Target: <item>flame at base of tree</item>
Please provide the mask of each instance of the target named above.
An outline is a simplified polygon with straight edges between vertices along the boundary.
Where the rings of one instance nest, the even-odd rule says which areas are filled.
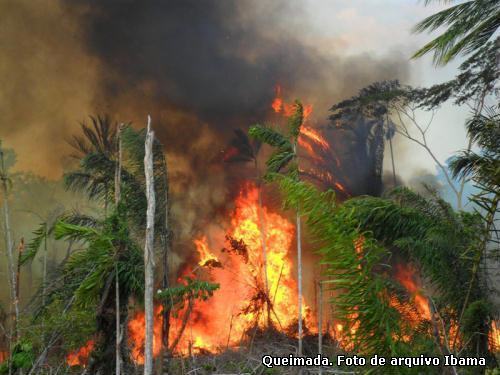
[[[77,350],[67,355],[66,361],[69,366],[80,366],[85,367],[88,363],[88,359],[90,354],[94,349],[94,340],[88,340],[86,344]]]

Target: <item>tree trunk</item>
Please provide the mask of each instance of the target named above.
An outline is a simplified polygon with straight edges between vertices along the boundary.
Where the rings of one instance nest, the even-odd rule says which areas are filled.
[[[115,262],[115,321],[115,331],[115,371],[116,375],[120,375],[121,371],[121,358],[120,351],[122,335],[120,327],[120,300],[119,277],[118,265],[119,255],[117,251]],[[118,158],[115,170],[115,204],[118,209],[121,197],[121,176],[122,154],[122,149],[121,134],[122,126],[120,125],[116,134],[118,146]]]
[[[395,188],[397,185],[396,173],[395,168],[395,163],[393,150],[392,137],[390,138],[389,139],[390,150],[391,156],[392,169],[393,175],[393,184]]]
[[[153,168],[153,147],[154,133],[151,129],[151,119],[148,115],[147,135],[146,133],[144,165],[146,182],[147,212],[147,218],[144,255],[145,277],[145,350],[144,375],[152,375],[153,367],[153,307],[154,258],[154,229],[155,207],[154,175]]]
[[[106,280],[104,289],[102,293],[96,315],[97,329],[98,335],[95,348],[89,361],[88,374],[113,374],[116,370],[116,362],[110,359],[116,356],[116,334],[115,330],[117,327],[116,321],[117,317],[116,312],[116,289],[116,275],[114,270],[108,276]],[[120,368],[126,373],[128,364],[125,348],[121,344],[119,357],[126,360],[120,362]],[[126,322],[128,312],[126,305],[120,305],[120,314],[119,321]],[[127,301],[127,297],[122,289],[119,299]]]
[[[384,134],[384,123],[382,119],[376,123],[375,127],[373,143],[374,178],[374,189],[372,192],[373,195],[378,196],[382,193],[382,178],[383,164],[385,143]]]
[[[484,220],[485,222],[484,233],[479,244],[476,255],[473,260],[472,274],[461,311],[458,320],[458,327],[461,326],[463,317],[468,305],[474,283],[476,280],[483,255],[486,252],[488,243],[490,239],[490,233],[495,224],[495,217],[500,200],[500,193],[496,193],[491,200],[491,205],[487,209],[486,216]],[[454,349],[460,331],[458,328],[453,341],[452,349]]]
[[[257,183],[258,195],[258,211],[259,229],[261,240],[263,260],[263,270],[264,286],[267,298],[267,322],[269,328],[271,325],[271,300],[269,284],[268,279],[267,262],[266,239],[266,228],[263,208],[262,189],[261,177],[259,173],[257,158],[255,156],[255,166]]]
[[[163,268],[162,289],[165,290],[169,288],[169,266],[168,262],[171,245],[171,232],[169,226],[170,213],[169,204],[169,191],[168,168],[165,152],[163,154],[163,162],[164,196],[164,224],[162,236],[163,254]],[[164,300],[162,314],[162,346],[163,352],[161,365],[163,374],[168,374],[169,368],[169,361],[170,357],[169,344],[170,320],[170,303],[166,300]]]
[[[318,294],[318,347],[318,354],[322,356],[323,332],[323,284],[321,280],[319,280],[318,283],[318,289],[319,287]],[[322,373],[322,368],[320,364],[319,371],[319,375],[323,374]]]
[[[302,319],[303,321],[302,314],[302,257],[301,234],[301,220],[299,210],[297,209],[296,217],[297,237],[297,258],[298,280],[298,355],[302,357],[303,352],[302,347],[303,330]]]
[[[296,216],[296,226],[297,234],[296,232],[297,248],[297,267],[298,277],[297,281],[298,285],[298,355],[302,357],[303,351],[302,344],[303,334],[302,301],[302,257],[301,234],[301,228],[300,207],[297,207]],[[295,159],[297,164],[297,169],[299,169],[298,164],[299,162],[297,154],[297,143],[295,142],[293,147],[293,151],[295,155]],[[299,170],[297,170],[297,178],[299,178]]]
[[[15,302],[14,300],[15,308],[18,315],[19,310],[20,292],[20,285],[21,263],[21,258],[25,247],[24,238],[21,238],[20,242],[18,246],[18,258],[17,262],[16,283],[16,289]],[[19,333],[17,332],[16,331],[17,335],[16,340],[19,340]],[[20,317],[16,316],[16,325],[19,318]]]
[[[13,243],[11,235],[10,218],[8,198],[8,177],[4,162],[3,150],[0,149],[1,178],[2,180],[3,205],[4,217],[4,221],[5,243],[8,260],[8,267],[11,302],[11,306],[14,305],[14,318],[11,326],[12,328],[11,341],[13,337],[17,337],[17,322],[19,318],[19,312],[18,307],[15,303],[16,289],[16,285],[15,270],[13,252]]]

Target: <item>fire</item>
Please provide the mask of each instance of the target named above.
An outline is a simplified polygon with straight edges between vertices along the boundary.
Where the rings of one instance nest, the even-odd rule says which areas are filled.
[[[81,366],[85,367],[87,365],[89,356],[92,351],[93,351],[94,347],[94,340],[88,340],[86,344],[77,350],[67,355],[66,361],[69,366]]]
[[[306,124],[312,113],[314,107],[310,104],[306,104],[303,108],[304,123],[302,124],[300,134],[298,140],[298,144],[301,150],[305,152],[305,156],[309,159],[316,165],[322,167],[319,169],[312,167],[306,171],[302,171],[307,175],[326,183],[347,196],[349,195],[344,186],[335,179],[331,173],[327,171],[329,163],[335,163],[336,167],[340,167],[340,160],[332,151],[329,143],[318,130]],[[275,113],[288,117],[294,113],[295,107],[295,103],[287,103],[282,99],[281,92],[281,88],[278,84],[276,87],[276,95],[270,106]]]
[[[327,141],[314,129],[310,127],[306,126],[302,126],[301,129],[301,135],[302,135],[308,138],[323,149],[327,150],[329,149],[329,145]]]
[[[128,324],[128,329],[129,341],[131,344],[131,355],[134,361],[139,364],[144,364],[144,353],[145,331],[145,316],[144,312],[138,312],[135,316]],[[155,357],[161,352],[161,342],[162,322],[159,316],[162,310],[160,306],[156,306],[154,313],[154,325],[153,330],[154,334],[153,339],[153,354]]]
[[[213,264],[220,264],[220,263],[217,257],[211,253],[208,247],[206,238],[204,235],[204,237],[194,240],[194,242],[198,251],[200,256],[200,260],[198,264],[202,267],[207,266]]]
[[[218,283],[220,287],[209,300],[195,302],[184,331],[175,351],[184,354],[204,351],[217,352],[229,346],[238,345],[249,328],[256,326],[263,328],[267,326],[267,298],[272,302],[271,323],[280,330],[296,324],[298,313],[297,303],[298,299],[291,254],[295,228],[286,218],[259,205],[258,200],[259,191],[253,184],[247,184],[242,190],[235,202],[235,206],[225,240],[203,236],[193,241],[200,257],[197,275],[207,277],[213,282]],[[143,363],[144,327],[144,314],[140,311],[129,323],[129,332],[132,344],[132,356],[137,363]],[[161,333],[161,308],[157,308],[154,329],[154,355],[160,352]],[[184,310],[171,317],[170,344],[178,336],[182,323]],[[306,324],[311,330],[315,324],[309,307],[303,300],[303,314]],[[266,292],[263,264],[262,240],[265,240],[268,288]],[[237,250],[231,249],[231,240],[236,242],[239,246]]]
[[[489,334],[489,347],[492,353],[498,353],[500,350],[500,321],[492,321],[491,326],[491,328]]]
[[[411,296],[414,301],[416,308],[420,315],[420,320],[424,319],[429,320],[431,319],[431,314],[428,301],[415,281],[415,277],[416,273],[412,267],[408,266],[404,266],[400,264],[396,268],[396,273],[395,277],[406,289]]]

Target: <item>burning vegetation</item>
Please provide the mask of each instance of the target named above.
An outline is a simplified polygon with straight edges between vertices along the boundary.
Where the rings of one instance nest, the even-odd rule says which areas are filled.
[[[486,99],[498,98],[497,42],[488,42],[487,29],[478,33],[484,38],[469,47],[472,54],[459,68],[460,73],[451,81],[424,89],[403,85],[398,81],[379,81],[362,88],[358,94],[331,105],[328,124],[320,119],[324,98],[312,97],[310,103],[291,99],[311,85],[284,80],[271,87],[278,76],[304,76],[296,65],[287,74],[277,45],[265,53],[251,49],[242,54],[240,45],[249,45],[244,39],[230,40],[234,27],[250,28],[240,6],[207,7],[174,5],[167,23],[173,28],[151,36],[149,29],[117,38],[115,24],[122,13],[108,4],[82,6],[78,0],[71,17],[88,19],[95,28],[88,30],[89,46],[105,67],[127,56],[117,39],[141,40],[142,31],[151,38],[170,38],[186,13],[223,25],[212,30],[216,40],[227,40],[227,49],[206,48],[207,71],[192,81],[192,72],[170,55],[165,63],[175,77],[150,74],[157,66],[146,45],[142,60],[135,54],[107,78],[102,92],[113,98],[103,104],[123,116],[153,102],[161,109],[147,120],[147,127],[115,122],[107,115],[91,117],[68,142],[73,162],[65,163],[64,189],[71,194],[71,210],[54,203],[46,216],[36,214],[42,221],[25,242],[10,215],[25,210],[23,201],[36,194],[18,192],[15,186],[34,178],[11,169],[16,155],[0,143],[0,175],[10,312],[0,309],[0,374],[127,374],[296,373],[294,368],[267,369],[259,359],[264,355],[287,358],[326,355],[335,365],[307,366],[303,373],[365,372],[386,373],[382,366],[346,367],[334,359],[341,356],[400,358],[452,358],[451,364],[436,366],[417,365],[419,374],[487,374],[498,370],[500,346],[500,318],[491,274],[498,245],[500,113]],[[469,148],[451,158],[449,165],[440,164],[427,142],[429,125],[421,126],[414,111],[435,111],[448,100],[474,109],[467,123]],[[422,195],[403,185],[396,171],[393,140],[398,135],[423,147],[437,164],[457,200],[455,208],[438,190],[426,185]],[[43,275],[33,298],[27,298],[20,287],[35,260],[41,260]],[[132,101],[124,93],[132,83],[149,95],[121,113],[115,100]],[[241,73],[247,96],[219,84],[233,71]],[[253,70],[264,57],[268,53],[265,80]],[[229,7],[244,25],[233,25],[221,11]],[[147,5],[143,18],[156,20],[157,6]],[[383,175],[387,146],[390,151],[390,178]],[[458,47],[448,46],[436,56],[440,62]],[[415,369],[399,365],[394,373],[413,374]],[[464,196],[468,183],[475,183],[474,193]],[[433,49],[457,38],[445,37]],[[264,33],[255,32],[254,39],[265,41]],[[110,30],[110,39],[100,37],[103,29]],[[206,84],[201,93],[194,89],[201,82]],[[181,46],[179,55],[193,57]],[[464,209],[465,198],[475,211]],[[35,183],[52,188],[48,180]],[[310,72],[318,65],[312,58]],[[475,365],[478,357],[487,365]],[[299,53],[296,61],[308,60]]]

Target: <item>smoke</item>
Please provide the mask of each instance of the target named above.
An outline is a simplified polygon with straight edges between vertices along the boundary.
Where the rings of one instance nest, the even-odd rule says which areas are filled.
[[[325,124],[329,107],[335,102],[353,95],[366,84],[383,79],[405,79],[409,73],[406,58],[395,54],[379,57],[365,55],[345,56],[342,50],[332,51],[303,31],[312,23],[305,3],[297,0],[253,1],[180,0],[164,1],[133,1],[63,0],[44,3],[25,0],[14,3],[3,2],[0,6],[2,21],[1,40],[5,46],[0,71],[5,83],[0,88],[0,120],[2,124],[0,137],[18,153],[17,170],[28,170],[57,179],[66,166],[64,156],[68,151],[63,139],[78,130],[77,123],[91,114],[108,112],[118,121],[131,121],[137,126],[144,126],[146,115],[152,114],[154,130],[167,151],[173,200],[172,214],[177,218],[176,237],[181,244],[207,225],[226,221],[228,195],[234,195],[237,189],[221,160],[221,154],[234,128],[247,128],[250,124],[268,119],[275,86],[279,83],[287,99],[299,98],[314,106],[313,122]]]
[[[2,47],[2,55],[0,59],[0,138],[4,140],[4,146],[14,148],[18,156],[17,169],[30,171],[53,178],[59,177],[62,171],[61,156],[67,149],[64,142],[64,137],[70,134],[79,119],[90,110],[97,87],[96,67],[98,60],[87,53],[81,41],[82,24],[77,20],[79,16],[56,1],[46,2],[21,0],[0,2],[0,43]]]

